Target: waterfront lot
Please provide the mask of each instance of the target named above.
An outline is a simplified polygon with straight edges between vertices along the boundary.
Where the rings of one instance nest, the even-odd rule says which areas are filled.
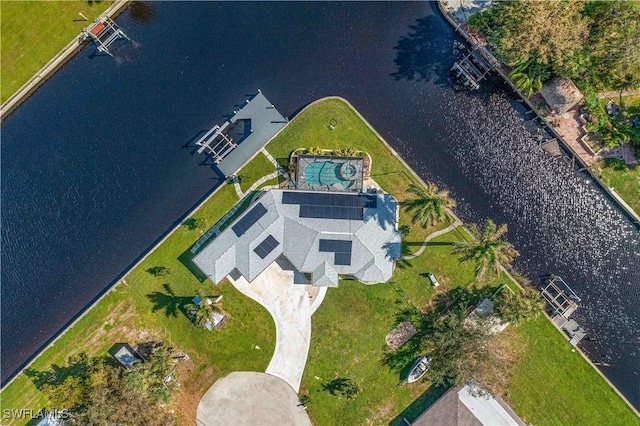
[[[207,281],[201,282],[178,260],[201,235],[202,229],[181,226],[155,251],[53,346],[41,355],[28,373],[21,376],[1,393],[3,408],[42,408],[46,403],[30,377],[54,364],[61,365],[67,356],[86,350],[90,355],[104,354],[115,342],[161,340],[188,354],[190,359],[177,370],[181,386],[173,402],[182,424],[192,424],[198,400],[213,382],[228,372],[240,370],[264,371],[274,350],[275,335],[272,320],[263,308],[243,296],[227,283],[215,288]],[[437,294],[453,297],[462,289],[475,286],[472,264],[459,265],[450,243],[466,238],[464,231],[456,230],[434,239],[418,258],[399,262],[393,283],[369,286],[353,281],[342,281],[339,288],[329,290],[323,304],[312,319],[312,343],[300,393],[309,395],[308,413],[316,424],[353,423],[386,424],[414,418],[443,392],[422,381],[412,386],[400,386],[403,368],[383,364],[384,337],[401,317],[416,317],[433,301],[436,294],[421,274],[433,271],[441,283]],[[520,416],[535,424],[638,424],[638,419],[597,373],[571,347],[546,319],[542,318],[516,328],[516,332],[528,343],[525,354],[514,372],[514,380],[504,396]],[[266,149],[285,167],[292,149],[309,144],[326,148],[352,146],[367,151],[373,158],[373,176],[380,185],[401,200],[407,197],[405,190],[415,178],[345,103],[337,99],[330,99],[316,104],[301,113]],[[180,309],[200,288],[208,295],[224,294],[223,308],[229,315],[229,321],[222,331],[211,332],[193,327]],[[232,186],[224,185],[192,216],[211,226],[239,200]],[[447,224],[427,230],[411,224],[407,213],[401,209],[401,225],[409,226],[407,252],[415,252],[426,236]],[[352,400],[330,394],[330,381],[341,378],[352,379],[361,391]],[[489,275],[482,286],[490,288],[508,280],[505,276]],[[166,275],[154,275],[146,270],[160,266],[169,269]],[[339,122],[333,131],[328,126],[331,118]]]
[[[640,214],[640,166],[626,166],[619,161],[605,160],[596,165],[596,171],[600,176],[604,183],[609,186],[614,188],[615,190],[635,212]]]
[[[81,30],[109,7],[113,1],[2,1],[0,5],[0,12],[2,17],[1,42],[1,56],[0,60],[2,64],[1,76],[2,84],[0,98],[2,103],[15,92],[74,38],[80,35]],[[79,13],[85,15],[90,21],[84,21]]]

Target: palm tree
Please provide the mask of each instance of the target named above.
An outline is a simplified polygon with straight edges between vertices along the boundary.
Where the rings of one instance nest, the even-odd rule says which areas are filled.
[[[544,310],[545,302],[536,291],[526,286],[522,292],[516,290],[516,292],[508,291],[503,292],[497,302],[496,309],[501,318],[505,321],[516,324],[525,320],[538,317]]]
[[[190,313],[192,322],[197,326],[201,325],[205,320],[213,318],[214,313],[222,313],[221,304],[212,302],[205,296],[198,290],[197,294],[200,298],[201,302],[197,305],[193,303],[184,304],[184,308]]]
[[[428,183],[425,188],[412,183],[406,191],[418,197],[404,202],[408,211],[415,211],[414,215],[412,219],[414,223],[419,221],[422,227],[426,228],[433,224],[443,222],[446,218],[446,209],[450,209],[455,207],[456,203],[453,199],[449,198],[449,192],[445,190],[439,191],[437,186],[432,183]]]
[[[483,230],[479,230],[475,225],[470,226],[470,232],[476,239],[471,242],[456,243],[457,246],[453,252],[461,254],[460,262],[474,261],[475,265],[475,274],[477,279],[482,279],[490,267],[498,273],[500,272],[500,267],[508,267],[519,254],[510,242],[500,239],[508,231],[507,224],[503,224],[498,227],[491,219],[487,219]]]
[[[550,77],[548,66],[541,64],[534,58],[530,58],[526,60],[521,60],[517,62],[508,77],[512,79],[516,87],[528,98],[532,96],[534,92],[539,91],[543,85],[543,81]]]

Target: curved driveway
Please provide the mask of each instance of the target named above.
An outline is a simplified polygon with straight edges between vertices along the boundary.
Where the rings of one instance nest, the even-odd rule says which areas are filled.
[[[320,305],[327,291],[327,287],[315,287],[310,285],[293,283],[303,280],[300,274],[286,267],[284,269],[276,261],[250,283],[243,277],[228,277],[231,283],[240,291],[266,308],[274,319],[276,328],[276,345],[274,353],[266,372],[282,379],[289,383],[294,390],[298,393],[309,349],[311,334],[311,316]]]

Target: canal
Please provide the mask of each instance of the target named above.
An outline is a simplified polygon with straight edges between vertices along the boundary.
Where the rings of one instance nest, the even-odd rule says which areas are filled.
[[[478,92],[455,91],[448,77],[449,68],[462,52],[462,43],[438,13],[434,3],[415,2],[399,3],[198,3],[156,2],[132,15],[129,10],[116,20],[134,41],[115,45],[115,58],[97,55],[91,45],[83,50],[2,123],[1,168],[2,353],[4,382],[93,300],[115,282],[123,272],[221,182],[222,177],[193,154],[189,142],[218,122],[249,94],[260,88],[286,117],[317,98],[335,94],[347,98],[422,177],[450,190],[459,203],[458,213],[466,221],[482,221],[485,217],[510,224],[508,237],[522,254],[515,266],[532,278],[552,272],[563,276],[583,300],[575,318],[586,327],[592,339],[584,347],[591,357],[609,365],[603,371],[636,406],[640,406],[640,232],[607,200],[589,179],[573,172],[561,161],[547,157],[534,145],[532,123],[527,121],[520,104],[499,81],[485,82]]]

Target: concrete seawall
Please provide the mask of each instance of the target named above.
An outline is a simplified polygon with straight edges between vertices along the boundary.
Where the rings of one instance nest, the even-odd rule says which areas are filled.
[[[68,61],[86,43],[79,40],[81,39],[77,36],[56,55],[42,68],[0,106],[0,120],[5,118],[40,86]],[[116,0],[101,16],[107,16],[114,17],[123,11],[125,7],[129,4],[130,0]]]

